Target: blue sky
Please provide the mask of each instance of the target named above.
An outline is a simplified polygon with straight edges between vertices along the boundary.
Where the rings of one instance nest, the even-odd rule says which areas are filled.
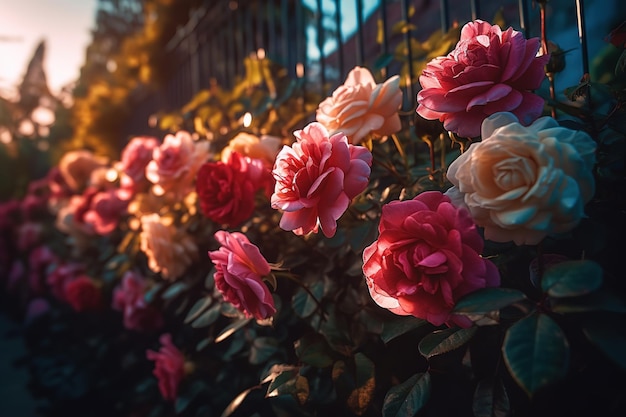
[[[2,94],[16,87],[21,81],[28,63],[40,40],[46,39],[46,49],[45,66],[49,85],[53,93],[57,93],[62,86],[78,78],[81,65],[84,61],[85,50],[91,39],[90,29],[93,29],[96,0],[0,0],[0,90]],[[5,38],[11,38],[8,42]]]

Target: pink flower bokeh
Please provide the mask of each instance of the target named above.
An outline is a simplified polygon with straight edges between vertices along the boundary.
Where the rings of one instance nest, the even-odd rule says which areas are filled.
[[[159,340],[161,344],[159,351],[147,350],[146,355],[147,359],[155,362],[154,366],[153,374],[157,377],[159,389],[164,399],[171,401],[177,400],[178,386],[183,379],[185,374],[184,366],[185,362],[184,356],[180,350],[173,344],[171,336],[168,332],[160,336]]]

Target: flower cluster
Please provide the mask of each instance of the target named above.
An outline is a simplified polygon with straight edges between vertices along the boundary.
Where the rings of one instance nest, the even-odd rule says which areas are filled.
[[[601,205],[611,195],[602,176],[618,163],[605,155],[623,148],[623,135],[580,127],[544,114],[544,101],[539,92],[548,55],[538,55],[539,41],[479,20],[465,24],[455,47],[424,65],[414,116],[437,121],[437,139],[419,123],[400,117],[401,92],[399,76],[387,78],[356,66],[332,95],[298,107],[304,97],[289,97],[291,86],[279,100],[251,110],[255,121],[235,126],[249,100],[210,107],[226,95],[215,94],[201,106],[198,98],[185,107],[186,118],[162,138],[141,136],[130,139],[116,161],[85,150],[67,152],[45,178],[31,182],[23,197],[0,203],[0,276],[7,295],[25,302],[26,326],[52,332],[60,326],[48,325],[59,317],[75,317],[102,359],[122,355],[121,365],[133,388],[128,415],[164,415],[170,406],[179,415],[204,415],[218,409],[228,415],[239,405],[251,413],[293,415],[297,404],[306,408],[304,414],[363,415],[413,415],[424,406],[433,415],[465,415],[470,397],[476,415],[519,414],[499,409],[515,402],[532,414],[535,404],[525,400],[518,387],[530,395],[548,391],[567,375],[570,354],[585,337],[597,348],[584,345],[577,352],[575,373],[587,368],[583,352],[604,351],[608,357],[590,362],[608,368],[612,360],[624,365],[624,355],[613,347],[624,341],[624,332],[597,320],[605,309],[621,315],[626,309],[619,290],[624,288],[604,254],[604,241],[616,242],[611,223],[623,209]],[[452,383],[459,389],[459,404],[430,393]],[[206,120],[208,112],[226,108],[235,110]],[[268,100],[275,100],[277,86],[268,81]],[[248,79],[239,92],[262,87]],[[40,349],[54,344],[37,334]],[[109,344],[102,341],[116,333],[124,335]],[[265,395],[247,395],[260,388],[267,389]],[[461,137],[472,138],[460,148]],[[578,379],[596,380],[586,373]]]

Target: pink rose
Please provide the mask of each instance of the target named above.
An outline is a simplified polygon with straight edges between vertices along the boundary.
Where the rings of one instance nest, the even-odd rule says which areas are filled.
[[[48,301],[44,298],[34,298],[28,303],[24,319],[25,324],[29,324],[38,318],[48,313],[50,309],[50,305]]]
[[[260,159],[252,159],[242,156],[236,152],[231,152],[227,162],[222,161],[205,163],[199,169],[196,181],[196,189],[202,212],[205,216],[217,223],[229,226],[237,226],[251,216],[255,207],[255,194],[258,189],[267,187],[272,179],[269,171]]]
[[[537,38],[526,40],[521,33],[509,28],[503,33],[499,26],[478,20],[467,24],[462,28],[460,40],[453,51],[445,57],[438,57],[428,63],[419,80],[423,88],[417,95],[418,102],[417,113],[426,119],[432,120],[438,119],[444,123],[445,129],[464,137],[475,137],[479,135],[482,121],[488,116],[499,111],[509,111],[515,114],[524,125],[528,125],[541,115],[545,100],[530,91],[539,88],[545,76],[544,67],[550,55],[536,56],[541,41]]]
[[[131,271],[127,271],[122,278],[122,283],[114,289],[112,308],[123,312],[123,319],[124,327],[132,330],[145,331],[154,330],[160,328],[163,323],[162,318],[158,310],[146,303],[144,296],[147,287],[144,279],[136,273]]]
[[[185,374],[185,361],[184,356],[181,352],[172,342],[171,335],[167,333],[160,336],[161,347],[158,352],[149,350],[145,353],[148,360],[155,361],[155,367],[153,373],[157,378],[160,392],[165,400],[174,401],[177,396],[178,387]]]
[[[124,191],[117,189],[110,189],[110,190],[99,192],[93,196],[90,202],[89,207],[84,214],[84,222],[92,226],[93,230],[100,235],[105,235],[110,233],[117,227],[122,216],[126,214],[129,201],[128,196]]]
[[[231,233],[224,231],[217,231],[214,236],[221,245],[220,250],[208,252],[209,256],[217,268],[214,276],[216,288],[220,291],[226,301],[232,304],[248,316],[258,319],[264,319],[273,315],[276,311],[271,293],[268,288],[263,282],[263,277],[270,273],[270,266],[260,252],[258,247],[251,243],[245,235],[237,232]]]
[[[178,131],[175,136],[170,134],[165,137],[162,145],[153,150],[153,159],[146,167],[146,177],[154,184],[153,191],[157,196],[170,192],[178,196],[183,196],[189,191],[198,170],[208,156],[208,142],[195,143],[188,132]]]
[[[480,256],[484,243],[467,211],[453,206],[449,198],[437,191],[428,191],[417,195],[413,200],[395,201],[383,206],[379,227],[379,239],[363,251],[363,270],[371,296],[377,304],[399,315],[411,315],[424,319],[437,326],[448,322],[467,328],[472,323],[468,318],[450,313],[456,302],[463,296],[481,288],[498,286],[500,282],[499,272],[494,264]]]
[[[63,263],[58,265],[50,271],[46,279],[48,285],[52,294],[60,301],[67,301],[66,287],[68,284],[84,274],[85,268],[83,265],[75,263]]]
[[[366,188],[371,170],[372,155],[366,148],[349,144],[346,136],[340,133],[330,136],[323,125],[314,122],[294,133],[298,141],[290,147],[284,146],[277,157],[273,171],[276,182],[274,193],[271,197],[271,207],[285,211],[280,222],[280,227],[300,235],[318,231],[319,226],[326,237],[334,236],[337,226],[336,222],[347,209],[352,199]]]
[[[59,261],[55,254],[51,250],[48,246],[39,246],[31,251],[28,258],[29,269],[28,276],[29,288],[33,294],[42,294],[45,288],[43,283],[44,279],[47,275],[46,273],[49,266]]]
[[[148,183],[145,172],[148,164],[152,159],[154,150],[159,146],[157,139],[152,137],[133,137],[122,151],[121,158],[118,168],[122,173],[121,183],[122,187],[131,189],[134,191],[141,191]]]
[[[592,198],[595,188],[593,172],[596,144],[588,134],[561,127],[552,117],[542,117],[527,127],[522,126],[513,114],[503,112],[487,117],[482,126],[482,141],[473,144],[450,165],[446,176],[454,186],[446,192],[457,206],[467,207],[477,225],[484,227],[486,239],[501,242],[513,241],[517,244],[537,245],[546,235],[568,232],[576,226],[584,215],[584,204]]]
[[[17,246],[20,251],[26,251],[32,248],[40,242],[43,234],[43,226],[41,223],[31,222],[26,222],[19,226],[17,232]]]
[[[80,312],[98,310],[102,308],[102,296],[100,288],[96,285],[92,279],[85,275],[81,275],[76,278],[68,282],[65,286],[65,299],[75,311]]]
[[[393,134],[401,129],[401,123],[398,113],[402,100],[402,93],[399,87],[399,76],[393,76],[382,84],[377,84],[369,70],[362,67],[355,67],[349,73],[345,82],[334,91],[331,97],[326,98],[319,106],[316,113],[316,120],[325,126],[331,133],[340,132],[346,135],[352,144],[359,144],[364,137],[371,133],[375,136],[379,137]]]
[[[197,256],[198,249],[192,237],[183,231],[176,228],[168,219],[162,218],[157,214],[143,215],[140,220],[142,228],[140,235],[140,248],[145,253],[148,258],[148,265],[151,270],[155,272],[160,272],[164,279],[174,280],[183,275],[187,268]]]

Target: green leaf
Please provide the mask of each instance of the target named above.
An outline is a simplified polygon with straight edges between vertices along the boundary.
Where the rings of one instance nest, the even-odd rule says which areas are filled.
[[[216,304],[196,318],[190,325],[194,328],[199,328],[206,327],[212,324],[217,320],[220,315],[220,305]]]
[[[432,357],[446,353],[456,349],[462,346],[472,338],[476,331],[477,327],[471,327],[466,329],[450,328],[443,330],[437,330],[422,339],[419,344],[418,348],[420,353],[428,359]]]
[[[299,359],[305,364],[320,368],[324,368],[330,366],[333,362],[332,352],[330,348],[323,337],[315,333],[308,333],[294,343],[295,351]]]
[[[479,382],[474,394],[472,409],[475,417],[506,417],[510,415],[510,403],[508,395],[505,388],[500,379],[487,379]]]
[[[203,297],[196,301],[189,311],[184,321],[187,324],[194,320],[204,312],[211,304],[213,300],[211,296]]]
[[[171,299],[179,295],[183,292],[188,288],[187,284],[183,282],[176,282],[168,287],[164,292],[162,295],[162,299],[167,300]]]
[[[605,319],[601,321],[597,320],[584,322],[582,328],[583,332],[588,339],[611,360],[622,368],[626,369],[626,335],[623,329],[623,320],[609,320]]]
[[[400,336],[429,323],[425,320],[413,317],[400,317],[395,317],[392,321],[383,322],[383,329],[381,333],[381,338],[385,344],[386,343]]]
[[[221,414],[221,417],[229,417],[239,406],[245,399],[248,394],[256,387],[252,387],[254,388],[249,388],[245,390],[236,396]]]
[[[508,288],[497,288],[484,288],[471,293],[461,298],[456,304],[452,312],[458,314],[483,314],[503,308],[512,304],[526,299],[525,294],[519,290]]]
[[[249,358],[249,362],[254,365],[258,365],[264,363],[276,353],[278,349],[278,342],[275,338],[271,337],[258,337],[253,340],[250,352]]]
[[[414,375],[402,383],[391,388],[386,394],[383,405],[383,417],[410,417],[414,416],[424,407],[430,396],[430,375],[427,373],[419,373]]]
[[[558,313],[577,313],[595,311],[606,311],[620,313],[626,313],[626,300],[609,291],[600,289],[589,294],[581,296],[568,298],[568,297],[554,299],[551,306],[551,310]]]
[[[506,332],[502,348],[505,363],[512,376],[521,387],[531,396],[541,388],[563,378],[567,372],[569,361],[569,344],[561,328],[547,315],[536,313],[524,318],[509,328]]]
[[[355,377],[356,387],[350,394],[347,401],[348,406],[355,414],[360,415],[364,414],[372,400],[375,388],[375,370],[374,363],[362,353],[360,352],[355,355],[356,376]]]
[[[292,305],[295,312],[300,318],[306,318],[315,312],[318,307],[317,301],[303,288],[299,288],[294,295],[292,301]],[[310,285],[309,289],[314,296],[319,301],[323,295],[324,289],[324,283],[321,281],[317,281]]]
[[[543,290],[553,297],[569,297],[587,294],[599,288],[602,284],[603,274],[601,266],[593,261],[585,260],[579,260],[575,261],[568,261],[560,263],[552,267],[545,271],[541,284]]]

